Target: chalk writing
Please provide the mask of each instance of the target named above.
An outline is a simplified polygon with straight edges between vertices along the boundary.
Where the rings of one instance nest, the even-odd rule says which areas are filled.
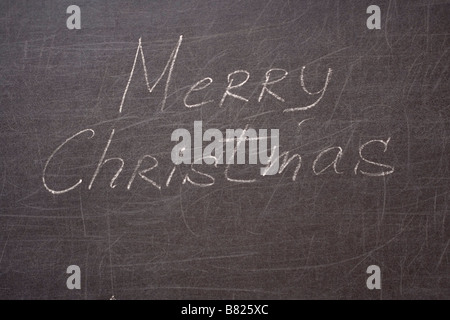
[[[76,181],[66,181],[53,173],[51,184],[48,180],[50,163],[68,144],[81,143],[87,139],[92,139],[97,134],[93,128],[84,129],[70,136],[53,151],[47,160],[43,169],[42,180],[45,189],[55,195],[63,194],[84,186],[89,190],[93,189],[96,179],[102,172],[102,168],[108,163],[114,163],[116,170],[109,182],[109,188],[125,188],[132,191],[136,179],[140,179],[157,190],[170,188],[174,184],[175,172],[183,166],[187,170],[178,181],[183,185],[188,184],[199,187],[212,187],[220,174],[229,183],[255,183],[269,176],[285,173],[288,168],[293,167],[291,180],[295,182],[302,170],[311,170],[315,176],[330,174],[341,176],[347,173],[339,166],[347,150],[340,146],[328,146],[318,151],[312,163],[308,164],[304,162],[301,154],[282,150],[279,141],[279,129],[271,129],[270,136],[267,129],[257,130],[246,125],[243,129],[227,129],[224,136],[221,130],[209,127],[203,132],[203,121],[195,121],[193,139],[190,132],[185,128],[176,129],[167,139],[178,143],[173,148],[170,154],[173,165],[167,177],[163,177],[159,159],[149,150],[130,165],[123,157],[108,157],[109,149],[115,138],[116,131],[112,128],[91,177],[79,177]],[[285,80],[289,72],[281,68],[271,68],[266,71],[264,80],[259,85],[258,96],[255,103],[262,103],[264,99],[270,99],[286,105],[280,112],[284,114],[306,111],[318,106],[324,97],[331,83],[333,70],[329,67],[325,76],[322,88],[314,92],[306,87],[306,66],[302,66],[300,76],[300,87],[305,95],[315,97],[315,102],[294,106],[275,90],[276,85]],[[226,88],[218,98],[202,101],[195,96],[197,92],[207,89],[213,82],[213,77],[206,77],[186,86],[186,92],[183,97],[181,106],[188,109],[206,107],[212,107],[215,102],[219,108],[226,108],[228,99],[234,99],[247,103],[250,98],[238,93],[238,89],[246,85],[251,76],[250,71],[239,69],[228,74]],[[166,77],[163,96],[159,106],[161,111],[164,111],[169,93],[170,84],[183,38],[180,36],[161,73],[151,86],[141,38],[140,38],[119,107],[119,115],[123,112],[126,99],[136,68],[138,58],[142,61],[145,83],[149,94],[153,93],[157,85]],[[394,173],[394,167],[374,160],[373,153],[378,152],[387,153],[391,137],[385,140],[375,139],[359,143],[358,156],[350,174],[369,177],[383,177]],[[260,175],[241,177],[234,176],[233,167],[237,165],[255,165],[261,163]],[[125,168],[130,168],[131,175],[125,184],[118,183],[118,178],[125,174]],[[299,127],[312,117],[297,122]],[[245,145],[250,145],[247,162]],[[210,142],[207,146],[203,147],[203,142]],[[83,184],[88,178],[89,184]],[[268,141],[272,140],[269,148]],[[211,168],[205,172],[206,167]]]

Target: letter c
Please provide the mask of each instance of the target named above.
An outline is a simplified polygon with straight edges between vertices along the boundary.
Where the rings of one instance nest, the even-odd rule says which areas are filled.
[[[62,190],[54,190],[48,187],[45,180],[46,170],[48,165],[56,153],[67,143],[79,135],[89,131],[91,133],[90,137],[87,138],[90,139],[95,135],[95,131],[91,129],[86,129],[77,133],[64,141],[61,145],[57,147],[53,153],[51,154],[46,163],[43,170],[43,174],[42,179],[44,186],[50,193],[55,194],[61,194],[65,193],[74,189],[80,184],[82,183],[82,179],[80,179],[77,183],[70,187],[66,189]]]

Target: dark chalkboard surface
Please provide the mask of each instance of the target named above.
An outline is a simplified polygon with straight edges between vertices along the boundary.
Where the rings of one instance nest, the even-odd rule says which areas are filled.
[[[449,1],[200,1],[1,1],[0,8],[0,133],[2,151],[0,165],[0,299],[110,299],[198,299],[349,299],[450,298],[449,259],[450,148],[449,75]],[[261,176],[260,165],[173,164],[171,134],[178,128],[194,131],[194,121],[202,121],[203,130],[215,128],[225,133],[227,129],[278,129],[280,158],[278,174]],[[66,8],[74,3],[81,9],[81,29],[68,29]],[[366,8],[373,3],[381,9],[381,29],[368,29]],[[373,264],[381,269],[381,289],[368,290],[366,269]],[[80,266],[81,289],[69,290],[66,285],[68,265]],[[284,151],[292,161],[282,165]]]

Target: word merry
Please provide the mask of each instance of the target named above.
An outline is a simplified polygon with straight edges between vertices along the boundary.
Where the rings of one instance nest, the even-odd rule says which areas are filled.
[[[183,99],[184,106],[188,108],[198,108],[218,101],[218,106],[222,107],[227,98],[233,98],[241,101],[248,102],[248,98],[238,94],[234,90],[244,86],[250,78],[250,73],[245,70],[235,70],[227,75],[227,80],[228,84],[219,100],[212,99],[204,101],[200,101],[195,96],[195,92],[207,89],[213,82],[212,77],[206,77],[198,81],[190,86]],[[150,85],[146,63],[141,41],[140,37],[133,64],[121,101],[119,108],[119,113],[122,113],[124,104],[129,88],[132,79],[134,75],[137,62],[139,57],[142,63],[146,85],[148,92],[152,93],[161,80],[166,76],[163,98],[160,104],[162,112],[165,107],[168,95],[170,83],[174,69],[175,64],[183,38],[181,34],[176,46],[173,50],[162,72],[153,85]],[[272,86],[284,80],[290,72],[281,68],[270,68],[265,75],[265,79],[257,86],[261,87],[257,102],[260,103],[265,95],[268,95],[285,104],[285,99],[272,90]],[[316,92],[312,92],[306,88],[304,76],[306,66],[302,66],[300,77],[300,86],[305,93],[311,96],[318,96],[315,102],[305,106],[297,106],[285,108],[283,112],[305,111],[315,107],[321,100],[324,96],[331,78],[332,73],[332,69],[328,68],[325,82],[322,88]]]

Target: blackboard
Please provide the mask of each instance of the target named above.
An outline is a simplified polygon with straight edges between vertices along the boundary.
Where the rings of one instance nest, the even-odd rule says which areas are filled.
[[[0,254],[0,298],[7,299],[141,299],[449,299],[449,266],[450,138],[448,38],[450,6],[448,1],[211,1],[78,1],[1,1],[0,6],[0,125],[1,131]],[[195,121],[202,121],[204,129],[279,129],[279,150],[295,157],[279,174],[261,176],[260,165],[173,165],[171,134],[180,127],[192,132]],[[368,266],[377,265],[381,272],[381,290],[367,288]],[[374,3],[381,9],[381,29],[369,29],[367,8]],[[80,7],[81,29],[69,29],[67,7],[74,4]],[[80,266],[81,289],[67,288],[68,266]],[[242,83],[248,75],[246,83],[231,89],[220,104],[228,85]],[[269,80],[285,78],[262,89],[269,70]],[[111,182],[122,163],[122,172]]]

